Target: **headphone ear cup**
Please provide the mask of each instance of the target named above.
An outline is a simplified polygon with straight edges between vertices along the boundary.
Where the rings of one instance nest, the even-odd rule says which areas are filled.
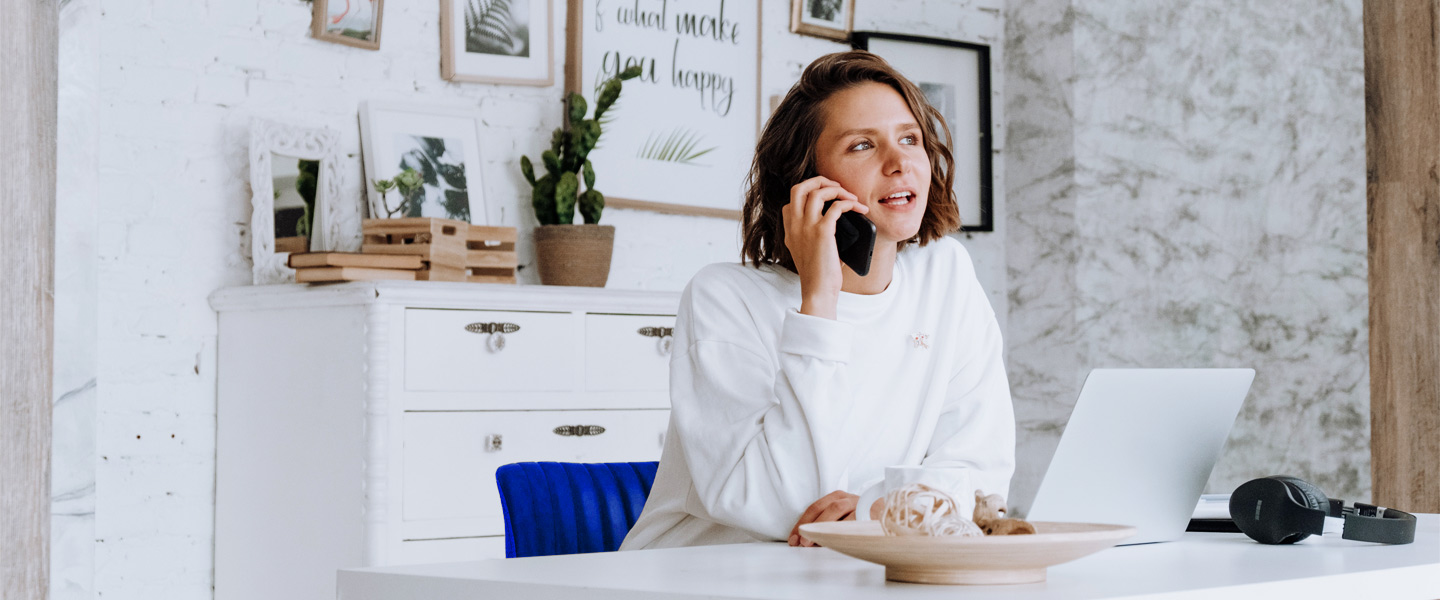
[[[1328,513],[1329,502],[1324,492],[1314,485],[1298,478],[1289,476],[1272,476],[1268,478],[1282,482],[1291,493],[1291,496],[1309,508]],[[1308,538],[1312,534],[1303,532],[1297,532],[1281,541],[1280,544],[1291,544]]]
[[[1297,532],[1285,526],[1278,515],[1289,508],[1298,508],[1286,482],[1267,477],[1251,480],[1241,485],[1232,493],[1229,505],[1231,516],[1237,527],[1250,538],[1262,544],[1284,544],[1298,541]]]
[[[1299,478],[1288,476],[1272,476],[1271,478],[1287,483],[1289,487],[1297,492],[1297,496],[1301,496],[1308,507],[1329,513],[1329,500],[1325,493],[1316,486]]]
[[[1327,512],[1329,501],[1321,490],[1305,481],[1285,476],[1270,476],[1249,481],[1241,485],[1232,493],[1229,505],[1231,516],[1237,527],[1249,537],[1262,544],[1292,544],[1319,532],[1311,510],[1319,510],[1322,514]]]

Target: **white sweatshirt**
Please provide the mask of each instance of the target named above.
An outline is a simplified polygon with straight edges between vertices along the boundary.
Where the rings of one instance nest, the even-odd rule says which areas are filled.
[[[891,284],[877,295],[840,294],[835,320],[800,314],[800,277],[778,266],[708,265],[695,276],[683,293],[674,334],[670,373],[672,413],[658,473],[644,510],[622,545],[623,550],[787,539],[800,514],[817,499],[837,489],[857,494],[883,479],[884,467],[894,465],[959,465],[973,468],[972,482],[986,492],[1007,495],[1014,467],[1015,425],[997,321],[963,245],[947,236],[922,248],[912,246],[899,253]]]

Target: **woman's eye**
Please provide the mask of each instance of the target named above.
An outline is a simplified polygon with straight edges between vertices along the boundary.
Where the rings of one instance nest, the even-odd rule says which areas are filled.
[[[866,141],[862,141],[855,144],[850,148],[852,151],[869,149],[871,146],[870,142]]]
[[[903,136],[902,141],[908,140],[908,144],[914,145],[919,143],[918,137],[914,135],[908,135],[904,137]]]

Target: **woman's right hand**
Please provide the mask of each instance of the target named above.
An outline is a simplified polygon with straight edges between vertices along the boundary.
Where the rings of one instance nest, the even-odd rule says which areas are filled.
[[[785,243],[801,279],[802,301],[800,313],[834,319],[839,295],[843,282],[843,274],[835,239],[836,223],[842,213],[852,210],[864,215],[869,209],[837,182],[822,176],[815,176],[791,187],[789,203],[781,213],[785,232]],[[829,210],[824,210],[825,201],[836,200]]]

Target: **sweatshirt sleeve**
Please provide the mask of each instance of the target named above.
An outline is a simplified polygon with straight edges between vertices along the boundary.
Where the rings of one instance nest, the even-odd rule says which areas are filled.
[[[778,340],[778,367],[759,337],[754,319],[732,289],[714,290],[717,281],[696,279],[683,296],[675,334],[677,354],[671,360],[672,419],[697,495],[687,501],[687,510],[763,539],[785,539],[802,511],[821,496],[837,488],[849,453],[832,433],[840,427],[850,400],[846,394],[846,364],[854,335],[851,325],[787,310]]]
[[[1010,482],[1015,468],[1015,446],[1016,428],[1011,395],[1003,362],[1003,343],[998,323],[983,290],[976,279],[968,257],[964,256],[963,267],[959,276],[963,282],[962,319],[957,333],[966,339],[966,347],[955,353],[958,360],[947,388],[945,401],[923,463],[936,466],[964,466],[974,470],[973,485],[988,494],[997,493],[1008,499]]]

